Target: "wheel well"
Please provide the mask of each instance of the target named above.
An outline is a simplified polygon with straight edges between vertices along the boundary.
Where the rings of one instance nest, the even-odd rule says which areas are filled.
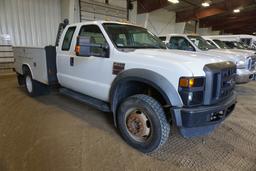
[[[138,94],[143,94],[148,95],[152,97],[158,101],[162,106],[166,107],[170,107],[170,103],[169,105],[163,94],[152,85],[143,82],[137,81],[127,81],[129,82],[120,83],[118,87],[117,85],[115,92],[115,96],[112,100],[112,109],[115,114],[116,110],[121,103],[127,98],[133,95]]]
[[[127,82],[123,82],[119,84],[118,85],[112,95],[113,97],[111,99],[111,107],[113,114],[114,119],[114,123],[117,127],[116,122],[116,118],[117,110],[120,104],[127,98],[133,95],[138,94],[143,94],[151,96],[159,102],[163,108],[166,114],[167,119],[170,121],[172,120],[172,115],[170,111],[171,104],[169,103],[168,102],[163,94],[153,85],[148,84],[143,82],[137,81],[129,81]]]
[[[31,72],[29,66],[25,64],[24,65],[23,63],[22,68],[23,75],[27,72]]]

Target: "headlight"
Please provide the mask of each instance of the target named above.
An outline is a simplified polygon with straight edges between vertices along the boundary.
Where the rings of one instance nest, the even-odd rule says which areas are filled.
[[[244,61],[240,61],[236,62],[236,65],[238,69],[245,69],[246,67],[246,62]]]
[[[179,81],[179,93],[185,106],[188,107],[199,105],[203,103],[204,95],[205,77],[181,77]]]

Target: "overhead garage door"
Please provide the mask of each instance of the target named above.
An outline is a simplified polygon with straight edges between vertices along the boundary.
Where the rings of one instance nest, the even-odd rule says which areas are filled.
[[[80,13],[81,21],[85,21],[102,20],[115,20],[113,21],[127,20],[127,1],[125,0],[80,0]]]

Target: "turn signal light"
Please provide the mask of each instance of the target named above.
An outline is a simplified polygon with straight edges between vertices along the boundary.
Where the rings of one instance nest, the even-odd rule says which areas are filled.
[[[195,83],[195,79],[193,78],[180,78],[179,85],[180,87],[189,88],[194,87]]]
[[[80,47],[81,46],[77,45],[75,47],[75,53],[78,54],[80,53]]]

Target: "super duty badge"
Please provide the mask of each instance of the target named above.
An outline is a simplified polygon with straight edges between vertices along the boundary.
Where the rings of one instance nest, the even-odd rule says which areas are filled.
[[[117,75],[124,70],[125,66],[125,64],[124,63],[120,63],[114,62],[113,65],[112,73],[113,75]]]

